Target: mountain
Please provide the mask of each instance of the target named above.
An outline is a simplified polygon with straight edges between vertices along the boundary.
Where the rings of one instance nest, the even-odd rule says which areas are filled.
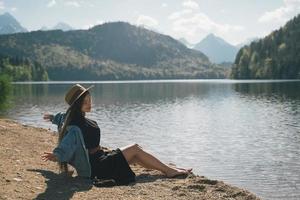
[[[40,29],[41,31],[45,31],[49,30],[46,26],[42,26]]]
[[[179,41],[187,47],[189,48],[193,48],[194,44],[189,43],[185,38],[181,38],[177,40]]]
[[[232,69],[231,77],[237,79],[295,79],[300,78],[300,14],[294,18],[286,23],[283,27],[278,30],[273,31],[273,32],[264,38],[257,41],[251,43],[251,44],[240,49],[236,57],[235,63]]]
[[[0,16],[0,34],[9,34],[21,32],[27,32],[27,30],[21,26],[19,22],[10,14],[9,13],[5,13],[1,15]]]
[[[51,29],[53,30],[60,30],[65,31],[74,30],[72,29],[74,28],[69,25],[63,22],[60,22]]]
[[[63,22],[60,22],[58,23],[54,26],[51,28],[49,28],[45,26],[41,27],[40,31],[41,29],[41,31],[58,30],[67,31],[74,30],[74,28],[67,24]]]
[[[96,26],[88,30],[75,30],[64,32],[60,30],[42,31],[36,31],[11,35],[6,35],[0,36],[0,55],[14,57],[28,58],[32,61],[39,63],[46,68],[48,75],[51,80],[86,80],[121,79],[141,79],[174,78],[224,78],[224,69],[211,64],[206,56],[200,52],[186,47],[172,37],[154,32],[141,27],[137,27],[125,22],[113,22]]]
[[[194,49],[199,50],[205,54],[206,55],[207,55],[210,60],[211,61],[215,63],[229,62],[233,62],[235,58],[236,54],[238,50],[236,47],[230,44],[221,38],[216,36],[213,34],[209,34],[201,41],[194,46]]]

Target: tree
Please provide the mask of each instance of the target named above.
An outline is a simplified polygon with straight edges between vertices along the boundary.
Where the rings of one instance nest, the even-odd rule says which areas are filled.
[[[7,75],[2,74],[1,76],[0,74],[0,95],[0,111],[2,111],[9,107],[9,100],[12,89],[11,82],[10,84],[11,80],[10,77]]]
[[[289,21],[286,25],[278,30],[273,32],[264,38],[258,41],[252,43],[248,46],[243,47],[237,54],[234,67],[232,68],[231,77],[240,78],[253,78],[282,79],[290,79],[299,78],[300,74],[300,14],[298,16]]]
[[[246,48],[245,50],[244,48],[243,53],[240,59],[239,64],[240,68],[239,73],[239,78],[242,79],[246,79],[250,78],[250,71],[248,67],[250,59],[249,58],[249,52]]]

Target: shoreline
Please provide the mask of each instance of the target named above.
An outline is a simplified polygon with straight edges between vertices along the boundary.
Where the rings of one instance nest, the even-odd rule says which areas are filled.
[[[17,81],[11,83],[15,85],[20,85],[32,84],[36,85],[41,84],[73,84],[77,83],[86,84],[110,84],[131,83],[225,83],[229,84],[236,83],[271,83],[292,82],[300,82],[300,79],[234,79],[224,78],[222,79],[151,79],[123,80],[99,80],[101,81],[93,80],[89,80],[61,81]]]
[[[259,200],[260,198],[246,190],[227,184],[222,181],[206,179],[207,177],[191,174],[187,177],[167,178],[158,171],[145,169],[136,165],[132,166],[133,171],[137,174],[136,182],[127,186],[117,186],[108,188],[100,187],[96,187],[85,181],[75,176],[67,178],[58,173],[58,168],[56,163],[42,161],[40,157],[44,151],[51,151],[56,145],[57,141],[57,137],[53,131],[21,124],[12,120],[0,118],[0,139],[2,143],[0,147],[0,154],[1,158],[0,165],[0,199],[84,199],[166,199],[202,199],[213,200],[222,199],[255,200]]]

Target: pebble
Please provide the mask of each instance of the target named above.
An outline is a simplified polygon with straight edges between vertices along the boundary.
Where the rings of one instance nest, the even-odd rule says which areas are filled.
[[[24,181],[20,178],[13,178],[13,180],[17,181],[18,182]]]
[[[190,189],[200,190],[201,191],[205,189],[205,186],[203,185],[188,185],[187,188]]]
[[[172,189],[173,191],[181,189],[180,188],[180,186],[174,186]]]
[[[178,196],[183,197],[181,196],[186,196],[186,194],[184,193],[179,193]]]
[[[6,129],[6,126],[4,126],[0,125],[0,128],[5,129]]]

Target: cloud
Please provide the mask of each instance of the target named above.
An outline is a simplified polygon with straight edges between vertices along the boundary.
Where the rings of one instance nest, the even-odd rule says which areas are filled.
[[[184,17],[184,16],[193,12],[194,11],[190,9],[186,9],[184,10],[175,12],[168,16],[168,19],[171,20],[175,20],[179,18]]]
[[[203,37],[210,33],[214,33],[223,37],[230,37],[235,32],[240,32],[246,29],[242,26],[220,23],[216,22],[210,18],[205,14],[201,12],[188,9],[172,13],[168,18],[172,23],[172,31],[171,35],[177,38],[184,37],[190,41],[197,42]]]
[[[16,7],[12,7],[11,10],[13,12],[17,11],[17,8]]]
[[[167,7],[169,5],[167,3],[163,3],[162,2],[161,7]]]
[[[158,21],[155,19],[149,16],[141,15],[137,18],[137,24],[140,25],[144,25],[148,27],[154,27],[158,25]]]
[[[89,7],[90,7],[94,8],[95,6],[93,3],[89,2],[85,2],[85,4]],[[81,3],[83,3],[82,1]]]
[[[76,1],[69,1],[64,3],[66,4],[64,5],[76,7],[80,7],[80,4]]]
[[[263,23],[268,23],[272,22],[279,23],[284,23],[294,16],[300,12],[300,0],[284,0],[284,5],[272,11],[268,11],[263,14],[263,15],[259,17],[258,22]]]
[[[274,21],[276,21],[284,22],[288,19],[287,16],[291,11],[291,9],[287,7],[281,7],[277,9],[276,10],[264,13],[258,20],[261,23],[266,23]]]
[[[0,9],[5,9],[4,2],[0,1]]]
[[[182,4],[184,7],[192,9],[198,9],[199,8],[199,4],[194,1],[190,0],[186,1],[185,0]]]
[[[50,0],[52,1],[48,2],[47,7],[54,7],[52,6],[56,5],[56,0]]]
[[[284,4],[288,6],[292,6],[299,5],[300,1],[300,0],[284,0]]]

